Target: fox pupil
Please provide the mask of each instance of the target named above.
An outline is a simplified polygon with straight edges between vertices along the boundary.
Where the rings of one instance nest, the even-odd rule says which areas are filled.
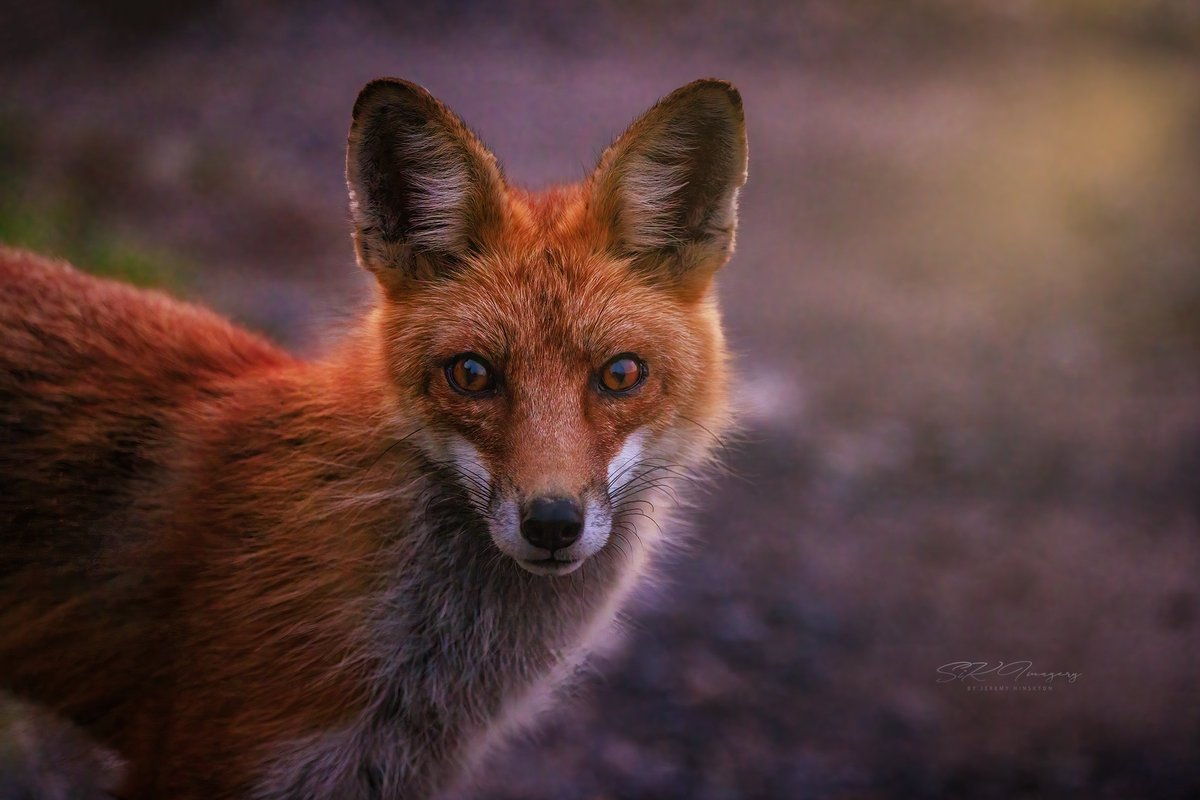
[[[493,380],[489,368],[478,358],[471,356],[460,356],[454,363],[449,375],[451,384],[461,391],[469,393],[479,393],[492,388]]]
[[[642,363],[634,357],[628,356],[618,356],[607,364],[602,374],[602,382],[605,388],[612,392],[625,392],[630,390],[640,383],[644,373],[644,368]]]

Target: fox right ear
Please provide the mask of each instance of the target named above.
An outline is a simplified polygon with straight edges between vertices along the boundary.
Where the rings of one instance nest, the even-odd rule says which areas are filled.
[[[747,139],[740,95],[730,83],[712,79],[695,81],[671,93],[642,116],[605,152],[592,179],[589,205],[598,224],[607,231],[611,247],[620,255],[630,258],[634,268],[660,283],[694,296],[702,292],[715,272],[732,254],[737,218],[737,197],[747,175]]]
[[[407,81],[384,78],[367,83],[356,100],[348,141],[346,169],[357,258],[362,266],[374,273],[386,290],[395,292],[415,280],[435,278],[450,272],[463,258],[481,247],[502,222],[504,182],[495,159],[457,116],[421,87]]]

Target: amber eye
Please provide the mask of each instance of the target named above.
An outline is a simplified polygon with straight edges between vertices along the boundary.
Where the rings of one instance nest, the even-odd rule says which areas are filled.
[[[635,354],[627,353],[616,356],[605,364],[600,373],[600,383],[603,389],[611,393],[622,394],[630,391],[642,383],[647,373],[646,365]]]
[[[495,381],[493,373],[489,365],[481,357],[468,353],[456,357],[446,368],[447,378],[452,387],[465,394],[480,394],[494,389]]]

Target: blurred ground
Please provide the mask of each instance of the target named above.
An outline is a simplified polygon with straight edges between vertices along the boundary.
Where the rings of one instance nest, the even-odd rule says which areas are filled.
[[[1188,2],[878,2],[594,4],[572,11],[548,2],[443,4],[403,12],[383,3],[191,3],[151,9],[123,0],[100,10],[56,2],[3,9],[0,19],[0,239],[67,254],[81,265],[196,297],[306,353],[318,349],[366,296],[348,242],[341,158],[351,102],[365,80],[388,73],[420,81],[467,119],[500,156],[510,177],[533,186],[582,176],[604,145],[654,99],[692,78],[713,75],[736,81],[745,99],[752,152],[737,256],[722,278],[728,324],[739,358],[747,431],[727,456],[737,477],[717,480],[697,519],[694,545],[635,613],[627,646],[545,729],[493,761],[480,798],[994,797],[1185,798],[1200,796],[1200,5]],[[1032,660],[1036,670],[1082,673],[1041,692],[974,692],[935,680],[947,662]],[[35,743],[0,733],[0,770],[16,768]]]

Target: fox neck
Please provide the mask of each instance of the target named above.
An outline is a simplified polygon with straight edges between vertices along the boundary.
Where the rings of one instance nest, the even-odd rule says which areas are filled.
[[[446,787],[448,781],[479,762],[491,747],[543,708],[557,686],[571,677],[589,650],[608,632],[617,609],[634,583],[645,552],[605,548],[571,576],[550,578],[531,575],[495,551],[481,523],[468,517],[433,515],[408,533],[407,557],[377,586],[366,644],[371,671],[365,707],[348,726],[287,743],[273,758],[273,763],[256,796],[265,798],[422,796]],[[453,487],[435,487],[453,497]]]

